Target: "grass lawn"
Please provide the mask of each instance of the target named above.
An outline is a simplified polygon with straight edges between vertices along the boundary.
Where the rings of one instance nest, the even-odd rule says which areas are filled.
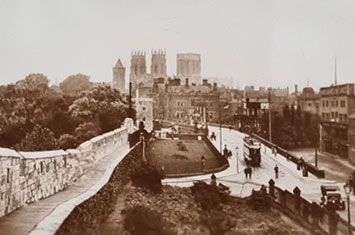
[[[222,164],[209,148],[207,144],[203,141],[199,140],[165,140],[156,140],[150,143],[148,150],[148,161],[160,169],[164,166],[166,176],[172,176],[178,174],[194,175],[197,174],[202,173],[202,165],[201,160],[202,154],[205,158],[205,164],[204,171],[211,171],[222,166]]]

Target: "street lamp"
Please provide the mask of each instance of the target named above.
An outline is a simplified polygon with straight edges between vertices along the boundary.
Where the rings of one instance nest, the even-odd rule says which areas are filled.
[[[348,234],[351,235],[352,233],[351,223],[350,208],[350,199],[349,199],[350,197],[351,187],[348,181],[344,186],[344,189],[347,196],[347,207],[348,211],[347,209],[348,215]]]
[[[238,146],[236,146],[236,151],[237,165],[237,173],[239,173],[239,163],[238,150]]]

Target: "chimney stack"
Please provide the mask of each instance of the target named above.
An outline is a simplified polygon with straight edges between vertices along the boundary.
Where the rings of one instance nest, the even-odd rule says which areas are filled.
[[[185,87],[188,88],[189,86],[189,79],[187,77],[185,80]]]
[[[215,81],[213,84],[213,91],[217,91],[217,83]]]

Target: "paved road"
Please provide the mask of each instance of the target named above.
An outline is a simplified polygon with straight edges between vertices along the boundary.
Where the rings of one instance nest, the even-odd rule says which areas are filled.
[[[244,172],[245,165],[243,157],[243,134],[233,130],[222,128],[222,138],[223,148],[226,143],[227,148],[232,150],[232,157],[229,161],[230,167],[224,171],[216,173],[217,181],[229,186],[232,192],[231,194],[235,196],[245,197],[250,195],[252,189],[259,189],[261,184],[268,185],[268,181],[273,178],[277,186],[292,192],[296,185],[301,191],[301,195],[310,201],[320,202],[321,193],[320,190],[320,186],[328,184],[331,185],[337,184],[341,188],[343,197],[346,197],[343,188],[342,189],[343,182],[336,182],[335,180],[323,179],[319,179],[310,173],[308,177],[302,177],[302,172],[297,170],[296,165],[279,154],[275,157],[270,149],[262,145],[262,163],[260,168],[254,168],[253,172],[252,179],[245,179]],[[194,180],[202,180],[209,181],[211,175],[204,175],[202,176],[188,177],[177,179],[170,179],[164,180],[164,183],[169,184],[183,186],[190,186]],[[220,147],[219,128],[215,127],[209,127],[209,131],[216,133],[217,139],[213,143],[218,150]],[[355,220],[355,200],[355,196],[351,196],[351,208],[354,208],[351,212],[353,220]],[[279,178],[276,180],[274,173],[274,168],[277,163],[279,170]],[[339,213],[343,218],[347,220],[347,216],[345,211]]]
[[[343,159],[338,156],[325,153],[318,153],[318,167],[319,167],[325,170],[327,179],[335,180],[339,182],[346,182],[350,174],[355,170],[355,166],[351,165],[347,160]],[[299,157],[301,157],[306,161],[312,164],[315,164],[315,156],[314,149],[308,148],[304,148],[300,149],[296,149],[289,151]]]

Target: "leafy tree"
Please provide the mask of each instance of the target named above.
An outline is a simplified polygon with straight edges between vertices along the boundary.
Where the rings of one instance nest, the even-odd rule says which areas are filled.
[[[26,135],[25,139],[23,139],[20,145],[20,146],[17,147],[23,151],[36,151],[53,150],[57,148],[57,142],[55,137],[52,131],[49,129],[40,125],[36,125],[31,132]]]
[[[61,149],[66,149],[75,148],[77,145],[77,141],[75,137],[69,134],[64,134],[61,136],[60,137],[58,141],[58,144]]]
[[[86,75],[82,74],[75,74],[77,75],[72,75],[68,77],[62,82],[59,84],[60,88],[63,92],[67,94],[71,94],[80,93],[80,92],[90,90],[92,87],[92,85],[89,80],[90,80],[90,77]]]
[[[86,141],[100,134],[101,132],[100,128],[94,123],[93,122],[89,122],[87,123],[83,123],[78,126],[75,130],[74,132],[75,134],[74,136],[78,143],[81,143]]]

